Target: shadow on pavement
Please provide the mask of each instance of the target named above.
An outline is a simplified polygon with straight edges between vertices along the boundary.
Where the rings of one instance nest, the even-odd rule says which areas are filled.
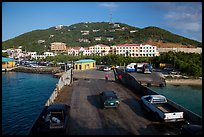
[[[112,121],[106,122],[105,125],[103,121],[102,123],[102,127],[98,128],[93,126],[94,127],[87,127],[87,125],[91,126],[85,121],[78,121],[74,119],[71,118],[70,123],[70,127],[68,132],[67,135],[132,135],[132,133],[116,124]]]
[[[136,114],[147,119],[151,121],[158,121],[154,119],[156,118],[151,114],[153,113],[148,112],[142,107],[141,102],[136,101],[134,98],[127,98],[129,99],[125,99],[121,101],[123,102],[129,106]]]
[[[89,95],[91,96],[87,96],[87,99],[91,105],[92,105],[98,109],[101,109],[102,107],[100,100],[100,95]]]
[[[138,130],[140,134],[141,133],[143,135],[176,135],[178,134],[178,130],[174,128],[172,128],[163,123],[164,124],[158,123],[153,123],[149,124],[146,128],[143,128],[143,127]]]

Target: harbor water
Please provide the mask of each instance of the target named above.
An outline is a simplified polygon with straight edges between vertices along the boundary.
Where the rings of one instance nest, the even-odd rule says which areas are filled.
[[[165,96],[169,99],[178,104],[189,110],[202,117],[202,86],[194,85],[175,85],[167,84],[166,87],[149,87],[153,90],[160,94]]]
[[[58,81],[58,79],[57,78],[53,78],[52,75],[48,74],[35,74],[31,73],[11,72],[2,72],[2,134],[5,135],[26,135],[28,134],[31,127],[35,120],[42,110],[44,105],[50,96],[54,89]]]

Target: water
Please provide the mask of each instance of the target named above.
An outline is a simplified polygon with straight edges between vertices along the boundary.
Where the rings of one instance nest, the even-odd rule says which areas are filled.
[[[151,87],[151,89],[152,89],[158,93],[165,96],[169,99],[189,110],[201,116],[202,116],[202,86],[186,85],[173,85],[167,84],[166,87],[158,88],[160,87]]]
[[[2,134],[5,135],[27,135],[33,123],[42,110],[44,105],[50,96],[54,89],[58,81],[58,79],[52,77],[52,75],[46,74],[20,73],[22,72],[8,72],[6,73],[2,73]]]

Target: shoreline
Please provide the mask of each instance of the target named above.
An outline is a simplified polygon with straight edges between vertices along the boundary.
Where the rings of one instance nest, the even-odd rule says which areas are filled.
[[[10,71],[17,72],[19,72],[32,73],[48,74],[53,74],[60,73],[61,72],[59,67],[46,67],[38,68],[26,67],[20,66],[18,67],[17,67]]]
[[[202,80],[200,79],[166,79],[166,84],[177,85],[197,85],[202,86]]]

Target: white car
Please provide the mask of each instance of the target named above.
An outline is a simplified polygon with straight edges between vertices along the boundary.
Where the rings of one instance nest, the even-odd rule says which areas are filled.
[[[103,70],[106,71],[110,71],[112,69],[110,67],[106,66],[105,66]]]

